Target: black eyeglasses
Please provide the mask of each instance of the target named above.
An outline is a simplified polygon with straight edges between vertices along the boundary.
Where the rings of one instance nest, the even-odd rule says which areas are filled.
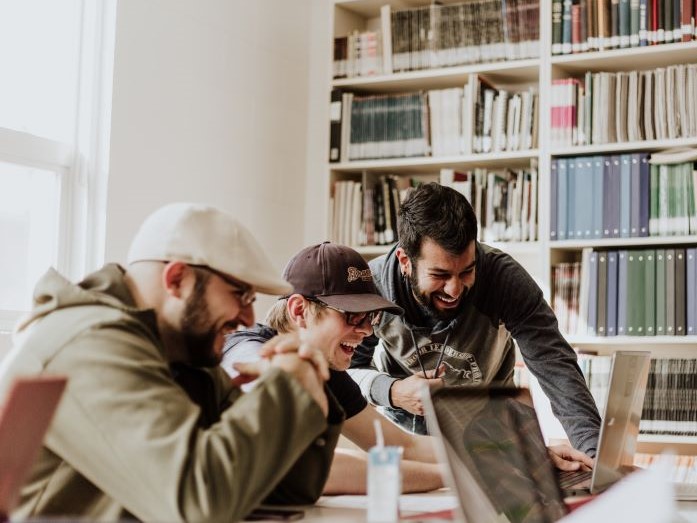
[[[232,292],[239,300],[242,307],[247,307],[253,303],[256,299],[256,293],[253,287],[244,286],[227,275],[209,267],[204,265],[198,265],[188,264],[192,267],[206,271],[216,275],[225,281],[230,286],[233,288]]]
[[[348,312],[343,310],[326,304],[316,299],[312,299],[308,298],[309,300],[314,302],[325,308],[333,310],[340,313],[344,316],[345,321],[348,325],[356,327],[363,325],[368,318],[370,324],[372,328],[379,323],[382,315],[382,311],[358,312]]]

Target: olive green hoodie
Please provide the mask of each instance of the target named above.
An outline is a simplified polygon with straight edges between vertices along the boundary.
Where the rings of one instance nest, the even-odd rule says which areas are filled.
[[[75,285],[52,269],[36,284],[33,313],[19,325],[13,349],[1,365],[0,381],[5,387],[13,376],[25,374],[61,374],[70,380],[38,459],[22,491],[13,519],[49,515],[80,515],[92,520],[138,519],[152,521],[238,521],[276,489],[270,499],[280,502],[312,502],[321,493],[341,426],[340,416],[329,424],[316,403],[294,378],[279,369],[271,369],[252,392],[243,395],[219,368],[205,370],[213,384],[206,408],[220,413],[213,424],[201,423],[201,409],[173,379],[158,333],[154,311],[137,309],[124,280],[124,268],[110,264]]]

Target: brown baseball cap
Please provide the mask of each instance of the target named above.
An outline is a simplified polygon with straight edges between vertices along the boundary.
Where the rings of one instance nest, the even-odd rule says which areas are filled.
[[[309,297],[313,297],[329,306],[349,312],[368,312],[381,310],[399,315],[403,313],[402,308],[382,297],[378,292],[373,281],[371,270],[361,255],[349,247],[328,242],[305,247],[289,261],[283,273],[283,278],[293,286],[294,292]]]

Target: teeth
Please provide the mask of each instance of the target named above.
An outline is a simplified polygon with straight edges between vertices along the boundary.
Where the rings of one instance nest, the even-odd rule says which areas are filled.
[[[443,296],[437,296],[440,300],[445,302],[448,303],[453,303],[457,301],[457,298],[449,298],[451,299],[446,298]]]
[[[341,345],[354,349],[358,346],[358,343],[341,342]]]

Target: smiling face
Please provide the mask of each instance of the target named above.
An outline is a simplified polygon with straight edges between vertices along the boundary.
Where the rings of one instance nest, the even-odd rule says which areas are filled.
[[[240,300],[239,287],[234,286],[215,273],[209,273],[199,269],[194,269],[196,280],[192,291],[186,301],[180,324],[181,333],[190,365],[201,367],[212,367],[218,365],[222,359],[222,351],[226,335],[236,330],[239,325],[251,326],[254,321],[254,314],[251,304],[243,307]]]
[[[427,237],[422,243],[418,259],[413,263],[401,248],[397,250],[397,254],[403,274],[407,275],[411,284],[415,299],[437,317],[446,320],[451,319],[455,316],[464,297],[472,287],[475,280],[476,252],[475,241],[471,242],[463,252],[457,255],[451,254]]]
[[[349,368],[356,346],[362,342],[364,338],[372,333],[372,328],[368,319],[356,327],[347,323],[343,314],[336,310],[320,306],[308,311],[306,319],[305,334],[309,340],[313,341],[317,347],[320,347],[327,358],[329,367],[334,370],[343,371]]]

